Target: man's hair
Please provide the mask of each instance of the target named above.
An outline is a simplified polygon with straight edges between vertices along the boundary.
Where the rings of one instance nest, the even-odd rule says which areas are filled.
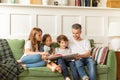
[[[77,29],[81,30],[82,28],[82,26],[80,24],[76,23],[72,25],[72,29]]]

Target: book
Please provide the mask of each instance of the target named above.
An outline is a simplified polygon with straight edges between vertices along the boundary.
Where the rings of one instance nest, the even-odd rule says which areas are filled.
[[[75,59],[78,54],[76,52],[75,54],[71,53],[72,54],[63,54],[62,57],[64,59]]]
[[[90,0],[90,7],[93,7],[93,1],[95,0]]]
[[[92,0],[92,7],[97,7],[98,3],[98,1],[96,0]]]
[[[48,56],[48,60],[55,60],[62,57],[62,54],[55,54]]]
[[[114,1],[107,1],[107,7],[114,8],[120,8],[120,1],[118,0]]]
[[[85,6],[90,6],[90,0],[85,0]]]
[[[81,6],[81,0],[75,0],[75,6]]]
[[[30,0],[30,4],[42,4],[42,0]]]
[[[85,0],[81,0],[81,6],[85,6]]]
[[[71,53],[67,54],[55,54],[48,56],[48,59],[51,60],[55,60],[59,58],[68,59],[68,60],[73,59],[75,59],[78,54],[76,53],[74,54]]]
[[[75,0],[69,0],[69,5],[71,6],[75,6]]]

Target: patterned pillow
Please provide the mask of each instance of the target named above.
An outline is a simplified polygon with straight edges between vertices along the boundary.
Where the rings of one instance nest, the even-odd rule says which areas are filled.
[[[93,47],[91,53],[93,58],[96,62],[98,64],[104,64],[106,60],[107,55],[109,48],[107,47],[95,47],[94,49]]]

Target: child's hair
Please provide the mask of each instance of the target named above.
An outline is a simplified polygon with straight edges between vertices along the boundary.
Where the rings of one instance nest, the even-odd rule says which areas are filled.
[[[44,34],[42,38],[42,42],[44,46],[45,44],[46,40],[49,36],[51,39],[52,40],[51,36],[49,35],[51,34]],[[51,54],[54,54],[54,49],[50,44],[50,51],[47,51]]]
[[[50,34],[44,34],[42,38],[42,43],[45,45],[45,42],[46,40],[49,37],[51,38]],[[52,39],[51,40],[52,40]]]
[[[60,43],[62,41],[60,40],[67,41],[68,43],[68,39],[64,34],[63,36],[62,34],[57,37],[57,42]]]
[[[40,28],[36,27],[35,27],[31,30],[28,40],[30,40],[32,45],[33,51],[37,50],[36,49],[36,44],[37,44],[39,48],[41,41],[38,41],[36,42],[35,36],[39,31],[42,35],[42,30]]]

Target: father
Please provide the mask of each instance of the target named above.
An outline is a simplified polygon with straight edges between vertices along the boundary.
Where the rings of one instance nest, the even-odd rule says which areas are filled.
[[[80,54],[76,57],[77,59],[75,62],[76,67],[80,76],[81,76],[82,80],[96,80],[96,68],[95,63],[90,54],[91,49],[89,40],[82,39],[80,35],[81,35],[82,31],[81,30],[82,28],[80,24],[73,24],[72,27],[72,34],[73,38],[71,39],[70,40],[69,46],[72,52],[72,53],[76,53]],[[86,65],[89,71],[88,76],[84,68],[84,65]]]

